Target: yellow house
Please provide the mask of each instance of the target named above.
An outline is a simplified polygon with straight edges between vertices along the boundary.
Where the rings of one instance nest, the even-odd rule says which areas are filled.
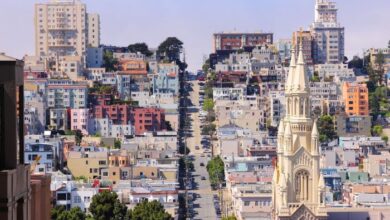
[[[75,147],[70,151],[68,153],[68,159],[67,165],[71,173],[74,177],[78,177],[83,176],[89,179],[93,179],[99,177],[100,177],[100,173],[101,169],[108,167],[108,152],[106,148],[90,147]]]

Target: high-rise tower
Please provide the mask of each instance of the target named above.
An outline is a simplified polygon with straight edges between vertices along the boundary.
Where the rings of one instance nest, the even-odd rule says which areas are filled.
[[[331,63],[339,63],[343,62],[344,56],[344,37],[344,27],[341,27],[337,19],[337,10],[335,2],[332,2],[328,0],[316,0],[315,9],[315,20],[311,28],[314,40],[313,47],[313,53],[314,63],[318,64]]]
[[[302,45],[300,45],[298,59],[296,59],[294,50],[292,53],[290,68],[286,84],[286,117],[280,122],[278,134],[278,146],[277,150],[278,160],[273,181],[273,208],[274,219],[282,220],[305,219],[311,219],[320,220],[327,219],[327,215],[324,204],[324,181],[319,169],[320,156],[319,143],[319,137],[317,127],[310,115],[310,91],[308,75],[303,56]]]

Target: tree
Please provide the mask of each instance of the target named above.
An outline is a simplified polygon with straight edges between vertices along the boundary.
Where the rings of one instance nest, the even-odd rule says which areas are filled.
[[[206,75],[209,71],[210,65],[210,59],[207,59],[203,65],[202,66],[202,70]]]
[[[209,98],[208,98],[204,100],[203,106],[203,110],[209,112],[213,110],[214,106],[214,104],[213,99]]]
[[[383,137],[382,135],[382,139],[387,145],[389,138],[389,137],[385,135]]]
[[[127,219],[132,220],[168,220],[172,219],[172,216],[168,213],[165,210],[163,206],[160,202],[154,200],[150,202],[146,201],[139,203],[132,209],[127,212]]]
[[[317,71],[314,71],[313,75],[310,79],[310,81],[315,82],[320,82],[321,81],[319,75]]]
[[[203,127],[201,132],[203,136],[204,135],[210,135],[216,131],[216,125],[212,123],[208,124],[203,126],[205,127]]]
[[[173,37],[168,37],[167,39],[160,44],[158,48],[157,53],[162,59],[171,62],[175,61],[180,60],[180,55],[183,48],[183,42],[178,39],[179,38]]]
[[[377,68],[378,73],[377,73],[379,76],[381,86],[382,84],[383,77],[384,75],[384,71],[385,57],[382,51],[379,51],[379,52],[376,57],[375,62],[376,66],[377,64],[378,70]]]
[[[223,217],[222,220],[237,220],[237,218],[233,215],[231,216]]]
[[[225,178],[224,173],[224,164],[222,159],[218,156],[216,157],[215,157],[208,162],[207,167],[206,167],[209,174],[210,182],[213,187],[215,187],[222,183],[223,182]]]
[[[354,56],[352,60],[348,62],[348,68],[353,69],[362,69],[363,67],[363,59],[362,59],[359,57],[358,56]]]
[[[60,220],[85,220],[86,218],[86,216],[84,212],[78,207],[71,208],[69,211],[65,210],[65,207],[63,206],[57,206],[51,209],[51,219]]]
[[[376,126],[373,126],[372,130],[372,134],[375,136],[381,136],[383,132],[383,126],[379,125],[374,125]]]
[[[136,53],[138,52],[148,57],[149,57],[154,54],[149,50],[149,49],[147,44],[143,42],[141,43],[137,43],[129,45],[128,48],[129,52]]]
[[[179,38],[173,37],[169,37],[159,45],[157,52],[158,57],[166,62],[174,62],[179,66],[180,70],[184,71],[187,67],[186,63],[181,61],[180,59],[180,55],[183,49],[183,42],[178,39]]]
[[[332,116],[328,115],[322,115],[318,120],[317,124],[319,132],[320,137],[320,142],[325,142],[333,140],[333,139],[337,138],[337,135],[335,131],[333,120]]]
[[[121,140],[117,139],[114,141],[114,148],[116,149],[120,149],[121,147]]]
[[[76,130],[75,133],[75,141],[77,146],[80,146],[83,136],[82,132],[80,131],[82,130]]]
[[[127,208],[125,205],[121,204],[116,193],[114,192],[104,191],[100,193],[93,196],[91,205],[90,206],[89,210],[95,220],[120,220],[125,218],[127,212]]]
[[[106,70],[107,71],[116,71],[117,69],[116,65],[117,67],[118,62],[113,56],[113,52],[106,50],[103,55],[103,59],[104,63],[103,66]]]

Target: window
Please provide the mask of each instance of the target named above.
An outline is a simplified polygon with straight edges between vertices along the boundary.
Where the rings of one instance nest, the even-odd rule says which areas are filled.
[[[250,205],[250,201],[244,201],[244,206],[249,206]]]
[[[116,176],[116,172],[113,172],[112,175],[115,176]]]
[[[76,203],[81,203],[81,197],[79,196],[74,196],[73,200],[75,204]]]
[[[47,154],[46,157],[48,159],[53,159],[53,155],[51,154]]]
[[[106,165],[106,161],[102,160],[100,162],[99,160],[99,165]]]

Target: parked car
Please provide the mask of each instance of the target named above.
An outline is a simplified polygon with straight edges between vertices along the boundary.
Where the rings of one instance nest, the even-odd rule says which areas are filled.
[[[200,166],[204,166],[204,163],[202,162],[201,161]]]
[[[200,148],[197,144],[195,147],[196,150],[199,150]]]
[[[202,175],[201,180],[206,180],[206,178],[207,177],[203,176]]]

